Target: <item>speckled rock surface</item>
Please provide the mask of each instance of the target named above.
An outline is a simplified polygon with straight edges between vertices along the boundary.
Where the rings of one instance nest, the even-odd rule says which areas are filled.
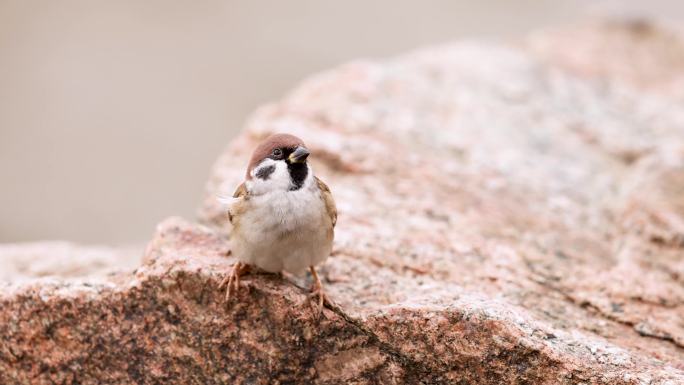
[[[426,49],[382,62],[356,62],[310,78],[279,103],[260,108],[215,164],[199,216],[205,227],[174,218],[162,223],[145,253],[143,265],[132,275],[118,274],[98,283],[27,283],[6,287],[0,303],[0,383],[238,383],[401,384],[405,383],[684,384],[684,110],[679,83],[684,67],[679,57],[684,40],[678,30],[641,22],[597,23],[581,27],[547,31],[511,44],[459,43]],[[319,270],[334,305],[317,318],[306,301],[307,278],[254,275],[246,277],[237,301],[227,308],[217,285],[229,269],[226,214],[214,197],[229,194],[241,180],[250,150],[261,138],[273,132],[290,132],[303,138],[311,148],[315,171],[331,188],[337,200],[339,216],[333,257]],[[628,63],[649,63],[634,71]],[[613,57],[602,51],[618,46]]]
[[[46,241],[42,242],[6,244],[0,244],[0,284],[11,282],[15,284],[22,282],[28,282],[37,278],[51,278],[57,280],[70,280],[95,281],[110,274],[118,272],[131,271],[140,264],[140,259],[144,245],[133,245],[116,247],[96,246],[84,246],[62,241]]]

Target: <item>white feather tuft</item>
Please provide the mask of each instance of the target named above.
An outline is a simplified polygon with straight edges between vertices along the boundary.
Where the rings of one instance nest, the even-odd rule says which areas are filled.
[[[240,199],[241,198],[236,198],[231,196],[219,195],[217,195],[217,201],[224,205],[229,206],[231,205]]]

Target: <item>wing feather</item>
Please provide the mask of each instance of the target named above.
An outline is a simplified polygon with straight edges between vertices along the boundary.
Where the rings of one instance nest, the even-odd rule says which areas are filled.
[[[238,186],[235,191],[233,195],[233,198],[243,198],[247,196],[248,194],[248,192],[245,184],[244,182]]]
[[[316,182],[323,198],[327,212],[330,217],[333,227],[336,225],[337,219],[337,211],[335,203],[331,192],[328,186],[322,181],[317,177],[315,177]]]
[[[235,215],[244,209],[245,200],[248,196],[248,191],[244,182],[236,188],[229,205],[228,214],[229,221],[235,226]]]

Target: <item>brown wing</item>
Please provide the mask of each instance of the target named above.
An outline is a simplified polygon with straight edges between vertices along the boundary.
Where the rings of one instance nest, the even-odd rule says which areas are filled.
[[[235,225],[234,219],[236,214],[243,210],[244,206],[244,201],[242,202],[237,202],[232,204],[228,211],[229,221]],[[233,198],[248,198],[248,191],[246,187],[244,182],[238,186],[233,195]]]
[[[337,212],[335,203],[331,192],[327,185],[322,181],[319,178],[315,177],[316,182],[323,198],[325,203],[326,210],[331,219],[333,227],[336,225],[337,217]]]
[[[233,198],[243,198],[247,196],[248,192],[244,182],[238,186],[233,195]]]

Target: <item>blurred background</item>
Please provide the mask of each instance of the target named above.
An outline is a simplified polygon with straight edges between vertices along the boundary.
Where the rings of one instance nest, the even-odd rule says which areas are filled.
[[[684,21],[684,4],[679,0],[664,0],[643,2],[530,0],[514,1],[309,1],[104,1],[0,0],[0,243],[62,238],[85,243],[134,244],[148,239],[158,221],[172,214],[193,218],[212,162],[256,106],[279,98],[307,75],[356,58],[384,58],[419,47],[464,38],[514,39],[536,29],[607,14],[652,16],[677,21]]]

